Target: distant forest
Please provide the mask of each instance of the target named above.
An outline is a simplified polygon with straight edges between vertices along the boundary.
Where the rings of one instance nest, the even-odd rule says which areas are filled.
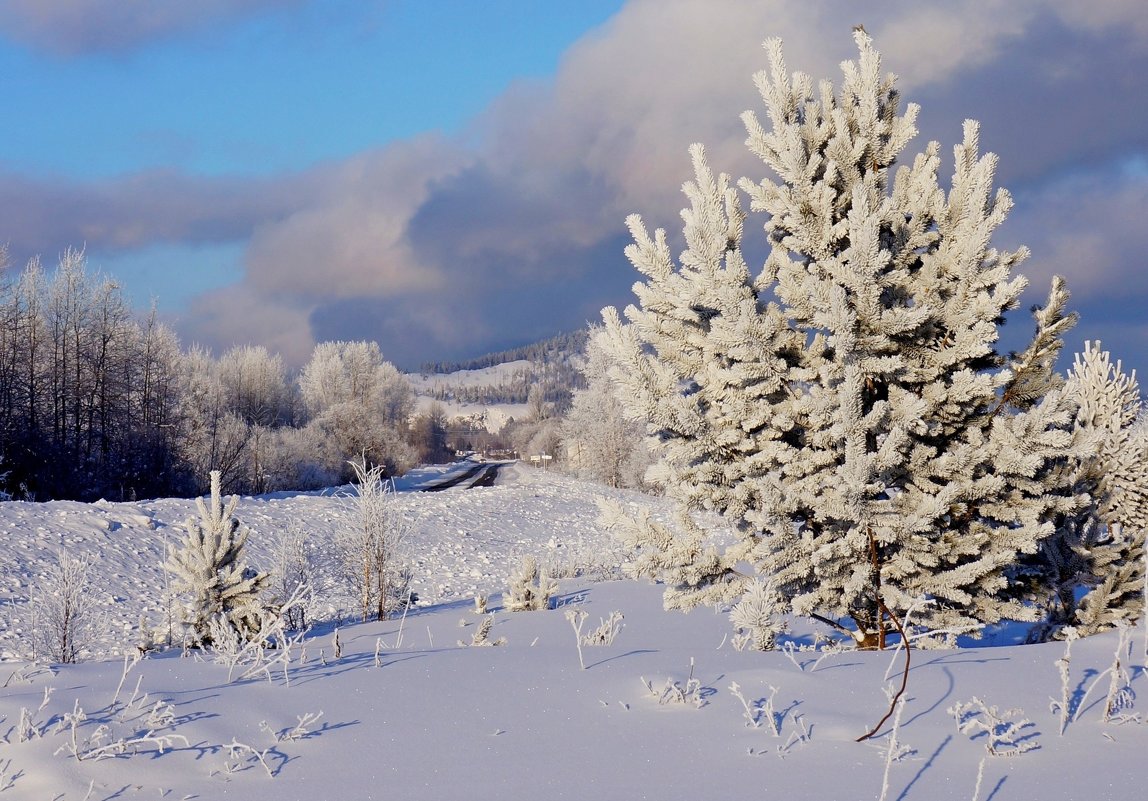
[[[458,362],[425,362],[420,367],[420,372],[425,375],[445,374],[466,370],[475,370],[488,368],[514,361],[524,360],[539,364],[548,364],[558,362],[568,362],[571,355],[584,353],[586,347],[587,329],[560,334],[548,339],[516,348],[491,353],[469,360]]]

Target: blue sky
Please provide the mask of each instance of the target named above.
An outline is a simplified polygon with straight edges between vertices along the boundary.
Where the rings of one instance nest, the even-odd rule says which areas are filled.
[[[298,365],[322,339],[378,339],[387,357],[408,368],[424,360],[459,358],[544,337],[595,320],[602,305],[627,303],[636,274],[622,256],[625,214],[640,211],[650,224],[676,230],[689,142],[704,141],[715,168],[760,179],[763,169],[745,152],[739,112],[760,106],[750,75],[765,66],[760,41],[782,35],[790,67],[837,79],[839,60],[854,56],[850,26],[864,22],[908,98],[923,105],[914,153],[935,137],[948,159],[965,116],[982,120],[982,145],[1001,154],[998,179],[1018,200],[998,244],[1030,246],[1031,303],[1041,300],[1053,272],[1066,275],[1083,319],[1068,347],[1098,337],[1130,366],[1148,365],[1148,225],[1148,77],[1148,20],[1138,0],[929,0],[887,0],[858,8],[835,0],[732,0],[426,1],[408,0],[149,0],[0,0],[0,71],[6,123],[0,130],[0,234],[16,267],[37,253],[49,264],[68,246],[85,246],[91,264],[118,277],[133,300],[143,307],[153,298],[184,340],[221,350],[235,343],[264,343]],[[1006,344],[1031,330],[1022,318],[1008,328]]]
[[[5,74],[5,104],[11,116],[26,122],[0,131],[0,160],[13,167],[81,179],[103,178],[149,168],[176,168],[204,174],[266,174],[299,169],[433,129],[456,134],[513,82],[551,79],[566,48],[622,6],[620,0],[580,0],[576,3],[546,3],[499,0],[479,2],[384,2],[326,0],[241,15],[216,24],[122,45],[48,52],[34,43],[0,39],[0,74]]]

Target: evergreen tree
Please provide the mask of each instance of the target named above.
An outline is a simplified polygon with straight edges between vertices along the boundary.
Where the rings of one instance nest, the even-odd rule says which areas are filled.
[[[1148,429],[1142,416],[1143,406],[1135,373],[1126,374],[1097,343],[1086,342],[1084,351],[1076,356],[1067,386],[1077,405],[1076,426],[1091,436],[1091,453],[1074,465],[1076,483],[1093,501],[1078,513],[1063,520],[1054,536],[1043,542],[1037,561],[1040,582],[1047,587],[1049,619],[1033,638],[1055,635],[1063,625],[1071,625],[1081,634],[1092,634],[1122,622],[1134,622],[1143,612],[1145,584],[1145,532],[1148,528]]]
[[[211,497],[209,506],[200,498],[196,499],[200,519],[189,518],[187,522],[188,536],[181,549],[172,552],[165,566],[172,574],[174,588],[188,597],[186,623],[197,645],[211,645],[211,625],[225,624],[241,636],[248,637],[259,631],[261,611],[259,596],[268,579],[268,574],[248,570],[243,559],[243,549],[249,533],[234,516],[239,500],[238,496],[233,496],[225,508],[221,497],[219,471],[211,471]]]
[[[752,276],[742,253],[744,211],[728,176],[712,175],[700,144],[691,148],[696,178],[685,185],[684,251],[676,264],[663,230],[650,236],[637,215],[627,220],[635,241],[625,252],[646,280],[634,286],[640,305],[627,307],[625,324],[613,308],[604,309],[612,372],[629,415],[646,422],[662,458],[649,474],[688,510],[718,510],[738,528],[740,540],[724,552],[706,547],[701,531],[688,522],[681,538],[646,520],[622,524],[629,538],[644,548],[647,571],[673,583],[666,604],[733,603],[750,587],[746,564],[772,584],[789,609],[853,631],[861,647],[878,647],[917,598],[932,600],[914,620],[930,630],[962,628],[1003,619],[1035,619],[1032,587],[1016,579],[1017,562],[1053,532],[1056,520],[1077,513],[1088,501],[1063,465],[1085,451],[1087,438],[1073,428],[1074,406],[1052,368],[1063,332],[1075,319],[1063,312],[1068,293],[1056,279],[1030,347],[1011,359],[997,352],[998,327],[1027,284],[1014,270],[1028,252],[1001,252],[988,243],[1013,204],[1007,192],[992,189],[996,158],[978,153],[978,125],[966,121],[948,193],[939,185],[939,144],[933,143],[893,175],[896,159],[916,133],[914,103],[901,110],[894,75],[882,76],[879,56],[865,32],[855,32],[860,60],[843,63],[842,89],[787,73],[778,39],[766,42],[770,69],[755,76],[772,126],[767,131],[751,111],[743,115],[750,148],[778,177],[739,182],[755,212],[765,212],[769,255],[760,274]]]

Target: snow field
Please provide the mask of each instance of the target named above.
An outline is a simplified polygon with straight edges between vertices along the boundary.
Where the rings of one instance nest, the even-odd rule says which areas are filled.
[[[819,801],[865,799],[957,800],[1136,799],[1143,797],[1148,731],[1132,705],[1124,723],[1102,721],[1116,632],[1073,643],[1067,689],[1072,715],[1061,737],[1061,714],[1049,703],[1062,695],[1057,665],[1063,643],[916,652],[897,740],[914,750],[886,766],[889,724],[869,743],[855,742],[889,707],[883,687],[899,684],[903,654],[843,652],[817,661],[815,652],[736,652],[726,613],[705,607],[684,615],[662,611],[661,588],[638,582],[565,579],[552,610],[514,614],[501,611],[500,591],[522,555],[584,563],[597,547],[614,556],[595,521],[600,493],[631,503],[660,503],[528,469],[512,469],[492,488],[397,496],[413,525],[411,556],[421,600],[403,619],[339,625],[340,657],[334,657],[333,621],[324,621],[292,650],[288,673],[228,680],[227,667],[173,650],[144,659],[124,676],[119,658],[58,667],[52,673],[11,660],[0,666],[0,799],[242,799],[276,801],[323,799],[706,799],[726,796]],[[3,554],[4,607],[18,600],[25,584],[59,545],[98,557],[109,617],[128,637],[140,610],[155,613],[162,593],[162,538],[178,536],[191,501],[162,500],[128,504],[2,504],[0,516],[9,546]],[[317,536],[349,521],[350,510],[334,496],[278,496],[241,501],[238,516],[251,527],[251,562],[277,526],[304,525]],[[1016,735],[1035,750],[1013,757],[988,755],[989,735],[960,732],[949,710],[976,697],[1022,726]],[[609,646],[584,646],[582,671],[567,610],[586,610],[585,634],[616,609],[625,615],[624,628]],[[470,596],[490,591],[491,640],[506,639],[499,647],[463,647],[482,623]],[[1144,682],[1144,631],[1137,631],[1124,658],[1133,692]],[[785,642],[810,644],[813,626],[798,620]],[[76,759],[67,718],[78,706],[87,717],[76,724]],[[135,739],[121,754],[97,749]],[[15,647],[18,633],[5,627],[5,647]],[[301,717],[323,714],[291,736]],[[45,687],[55,688],[41,710]],[[736,682],[748,709],[730,687]]]

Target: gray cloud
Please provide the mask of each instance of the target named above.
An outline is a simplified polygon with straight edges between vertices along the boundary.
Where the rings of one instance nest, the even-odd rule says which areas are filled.
[[[480,118],[461,142],[425,136],[282,179],[211,181],[156,174],[78,189],[54,185],[38,211],[12,214],[23,189],[0,195],[0,211],[50,253],[79,240],[124,244],[210,236],[247,242],[242,281],[197,300],[181,327],[186,336],[216,346],[255,340],[280,349],[293,362],[305,358],[314,340],[377,337],[389,357],[404,364],[473,354],[584,324],[602,305],[627,303],[636,274],[622,256],[624,215],[640,211],[651,226],[679,229],[680,183],[689,176],[687,144],[704,141],[714,168],[760,178],[763,169],[744,148],[739,112],[761,108],[750,75],[766,65],[760,41],[771,34],[784,37],[789,67],[836,80],[839,60],[855,56],[849,27],[863,22],[884,54],[886,68],[901,74],[904,97],[922,103],[920,150],[927,138],[938,138],[948,159],[965,116],[983,122],[982,145],[1001,154],[1000,180],[1016,194],[1019,206],[1000,234],[1003,246],[1023,242],[1035,252],[1027,266],[1037,300],[1055,271],[1068,276],[1085,319],[1078,333],[1127,349],[1126,362],[1148,363],[1137,314],[1148,292],[1142,269],[1146,171],[1126,168],[1148,154],[1148,110],[1141,102],[1148,73],[1148,24],[1137,0],[1112,0],[1088,15],[1072,0],[964,0],[958,3],[885,2],[843,18],[839,2],[636,0],[566,53],[553,84],[514,86]],[[1023,318],[1009,328],[1029,330]]]
[[[267,8],[298,5],[302,0],[196,0],[192,2],[120,2],[116,0],[0,0],[0,30],[5,36],[57,54],[70,56],[87,53],[125,50],[156,40],[207,27],[214,23],[253,13]]]
[[[259,179],[203,178],[170,171],[151,171],[113,180],[80,184],[51,179],[39,179],[17,174],[0,174],[0,204],[11,254],[18,263],[35,254],[54,254],[69,246],[85,244],[91,253],[104,254],[138,249],[162,242],[210,244],[244,240],[265,221],[282,217],[298,204],[299,191],[292,191],[297,178]]]
[[[56,252],[68,244],[86,243],[91,251],[108,252],[132,250],[160,242],[217,243],[245,239],[259,222],[283,214],[294,205],[289,192],[269,191],[270,186],[287,184],[290,180],[264,181],[201,178],[173,172],[150,172],[116,180],[83,184],[0,174],[0,203],[13,253],[18,256]]]

